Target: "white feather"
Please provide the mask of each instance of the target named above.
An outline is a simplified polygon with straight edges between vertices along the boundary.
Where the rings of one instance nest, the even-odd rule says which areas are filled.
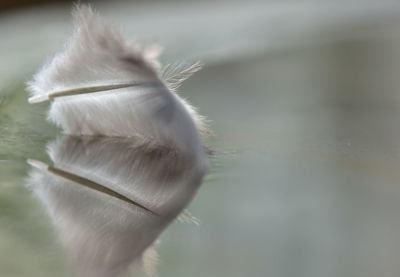
[[[203,119],[189,103],[173,92],[186,78],[199,69],[199,64],[195,64],[186,68],[180,67],[168,71],[168,80],[163,81],[159,73],[159,63],[157,59],[159,52],[159,47],[155,46],[145,47],[129,43],[115,30],[103,23],[101,19],[87,6],[77,6],[73,13],[75,25],[72,37],[62,52],[58,54],[38,72],[28,84],[28,89],[32,96],[29,102],[38,102],[49,99],[53,99],[49,113],[49,119],[63,128],[65,133],[76,135],[96,135],[126,137],[141,137],[159,145],[169,146],[194,153],[203,152],[199,132],[205,133],[207,129]]]

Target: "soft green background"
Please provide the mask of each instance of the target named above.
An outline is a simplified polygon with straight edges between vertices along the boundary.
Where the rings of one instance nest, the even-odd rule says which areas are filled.
[[[182,94],[211,120],[211,127],[217,135],[206,142],[216,150],[211,171],[188,210],[202,222],[200,226],[174,222],[163,234],[157,248],[160,255],[159,276],[199,276],[348,277],[400,276],[400,35],[400,6],[382,1],[345,2],[271,1],[131,2],[110,1],[93,4],[108,20],[121,27],[127,36],[142,41],[157,41],[166,47],[163,62],[202,60],[206,66],[182,86]],[[46,161],[45,145],[60,131],[45,121],[47,104],[27,105],[24,84],[46,58],[59,49],[71,32],[69,6],[47,5],[0,14],[0,276],[63,276],[65,270],[62,250],[58,243],[53,229],[40,204],[23,185],[28,167],[24,162],[27,157]]]

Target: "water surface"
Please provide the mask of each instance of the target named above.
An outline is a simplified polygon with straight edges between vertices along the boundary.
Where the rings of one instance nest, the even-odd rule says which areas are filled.
[[[205,143],[215,150],[210,172],[187,209],[202,222],[199,226],[174,222],[162,234],[156,248],[161,258],[157,270],[160,276],[343,276],[398,276],[400,272],[399,222],[400,145],[399,58],[398,21],[384,17],[385,21],[368,18],[362,24],[349,22],[320,35],[318,31],[309,31],[310,37],[318,38],[312,44],[296,43],[286,37],[283,48],[271,50],[248,47],[240,58],[205,55],[212,62],[182,86],[182,94],[211,120],[210,124],[216,135],[207,139]],[[0,276],[59,276],[68,272],[67,257],[51,218],[41,202],[25,185],[30,167],[26,162],[27,157],[50,164],[53,162],[46,153],[46,145],[60,135],[60,130],[45,121],[47,104],[27,105],[23,84],[38,65],[38,61],[29,63],[1,94],[0,113],[0,256]],[[251,42],[251,33],[242,29]],[[191,49],[189,43],[181,49]],[[325,35],[333,39],[322,40]]]

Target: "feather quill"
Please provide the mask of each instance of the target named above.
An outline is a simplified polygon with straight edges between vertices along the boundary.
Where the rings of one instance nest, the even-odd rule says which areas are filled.
[[[190,152],[203,152],[199,133],[208,133],[205,121],[187,101],[174,93],[184,80],[200,69],[199,62],[189,66],[170,66],[162,71],[158,59],[161,49],[157,45],[143,46],[127,42],[118,31],[104,23],[98,15],[94,13],[90,7],[85,5],[79,5],[73,10],[74,26],[73,35],[63,50],[47,63],[43,67],[28,84],[27,89],[31,95],[29,102],[34,103],[53,99],[48,116],[49,120],[62,127],[65,133],[75,135],[127,137],[141,137],[158,145],[167,146]]]

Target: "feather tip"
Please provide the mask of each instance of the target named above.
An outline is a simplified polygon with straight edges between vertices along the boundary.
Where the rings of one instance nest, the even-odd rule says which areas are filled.
[[[44,95],[36,95],[29,98],[28,97],[28,102],[31,104],[37,103],[44,102],[49,100],[49,96],[46,94]]]

